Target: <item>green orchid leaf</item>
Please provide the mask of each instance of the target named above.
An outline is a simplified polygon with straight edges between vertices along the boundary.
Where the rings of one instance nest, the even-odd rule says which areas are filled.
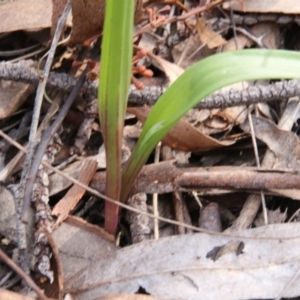
[[[100,121],[106,152],[107,175],[106,186],[106,195],[111,198],[119,200],[120,196],[121,182],[121,151],[124,119],[127,102],[127,98],[131,75],[132,53],[133,25],[135,0],[106,0],[106,6],[103,36],[101,62],[101,68],[99,80],[99,92],[98,96],[99,102],[99,113]],[[118,222],[118,206],[117,206],[106,201],[105,208],[105,229],[115,235]]]
[[[251,49],[213,55],[201,61],[190,68],[176,80],[160,98],[151,111],[144,125],[142,132],[135,148],[130,158],[122,171],[122,180],[121,201],[125,201],[133,183],[138,173],[159,141],[165,136],[186,112],[207,96],[221,88],[237,82],[264,79],[285,79],[300,78],[300,53],[296,52],[275,50]]]

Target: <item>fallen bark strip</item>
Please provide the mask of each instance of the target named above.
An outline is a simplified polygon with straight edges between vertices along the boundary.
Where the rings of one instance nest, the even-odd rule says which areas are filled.
[[[56,221],[52,228],[54,230],[67,218],[71,210],[75,208],[75,207],[82,197],[85,194],[86,190],[76,185],[73,185],[64,196],[54,207],[52,210],[52,215],[58,216]],[[95,173],[97,169],[97,162],[93,159],[87,158],[79,174],[77,179],[83,183],[88,185],[90,181]]]
[[[144,192],[149,194],[156,193],[162,194],[184,189],[193,189],[214,188],[240,190],[263,190],[267,191],[271,189],[298,189],[300,185],[300,176],[296,175],[292,172],[285,172],[285,170],[279,170],[261,169],[249,167],[232,167],[228,166],[224,167],[183,167],[177,166],[173,160],[156,164],[147,165],[143,167],[134,184],[132,189],[132,193]],[[102,193],[105,191],[105,172],[99,172],[95,174],[90,186]]]
[[[248,105],[263,102],[267,102],[277,100],[283,100],[295,96],[300,95],[300,80],[291,80],[278,82],[265,86],[256,85],[240,91],[233,89],[229,91],[215,93],[205,99],[195,107],[205,109],[235,106],[240,105]],[[38,84],[39,78],[36,69],[28,66],[28,62],[24,61],[21,61],[15,64],[12,64],[8,62],[0,62],[0,79],[26,82],[27,83]],[[154,105],[166,88],[161,86],[150,86],[146,87],[142,90],[138,90],[132,85],[129,92],[129,105]],[[55,88],[61,89],[65,91],[70,92],[75,85],[77,80],[69,75],[51,72],[49,76],[48,85]],[[87,80],[85,83],[83,90],[90,93],[97,98],[97,81],[92,82]]]

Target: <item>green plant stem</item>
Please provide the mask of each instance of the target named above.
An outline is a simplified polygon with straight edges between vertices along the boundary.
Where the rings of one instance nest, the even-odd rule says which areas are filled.
[[[106,193],[107,196],[116,200],[120,199],[121,179],[121,150],[123,134],[123,125],[131,74],[132,50],[133,24],[134,8],[135,0],[129,0],[123,1],[117,0],[106,0],[106,6],[102,48],[101,69],[99,80],[99,113],[102,132],[105,145],[107,170]],[[110,234],[115,234],[117,229],[119,207],[113,203],[106,202],[105,207],[105,228]]]

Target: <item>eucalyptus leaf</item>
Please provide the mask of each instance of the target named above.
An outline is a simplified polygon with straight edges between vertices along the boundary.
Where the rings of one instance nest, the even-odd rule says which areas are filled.
[[[299,233],[300,223],[287,223],[285,224],[275,224],[244,231],[239,233],[240,237],[215,235],[203,233],[179,235],[143,242],[112,252],[93,261],[85,268],[76,273],[65,284],[66,291],[70,291],[75,300],[99,299],[97,297],[113,294],[136,293],[141,287],[146,291],[159,299],[213,300],[218,299],[226,300],[243,299],[276,299],[282,292],[282,297],[289,299],[300,295],[300,287],[297,280],[289,286],[290,281],[299,273],[300,252],[299,254],[300,240]]]

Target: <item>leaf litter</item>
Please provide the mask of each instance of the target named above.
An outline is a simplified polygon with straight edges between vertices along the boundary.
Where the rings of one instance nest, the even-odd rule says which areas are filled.
[[[164,139],[159,163],[145,165],[134,185],[131,204],[141,212],[122,212],[120,222],[124,232],[119,247],[115,245],[115,238],[103,232],[103,202],[70,182],[57,174],[40,173],[36,191],[37,203],[35,210],[31,208],[32,218],[26,229],[30,270],[37,275],[42,264],[38,260],[37,249],[47,256],[51,251],[55,254],[44,260],[44,276],[36,277],[36,281],[49,297],[60,299],[71,295],[72,299],[215,299],[265,299],[281,297],[289,298],[300,296],[297,280],[299,272],[299,203],[299,189],[285,187],[283,178],[297,180],[299,160],[298,138],[299,98],[286,99],[280,92],[280,101],[254,105],[229,108],[216,107],[212,110],[200,113],[191,111]],[[274,5],[268,1],[244,1],[230,2],[234,10],[231,20],[228,11],[209,10],[199,17],[161,26],[164,30],[148,27],[144,9],[137,5],[135,20],[140,32],[147,28],[139,46],[152,52],[137,63],[153,70],[154,78],[140,78],[145,90],[139,94],[133,86],[131,91],[144,97],[137,107],[127,107],[132,116],[127,120],[123,149],[125,162],[139,135],[139,129],[146,118],[150,108],[140,106],[144,99],[157,99],[156,92],[165,90],[185,69],[201,59],[220,51],[233,51],[237,48],[257,47],[299,49],[299,42],[291,37],[297,33],[299,6],[295,1],[279,1]],[[63,126],[47,148],[47,156],[57,156],[53,163],[65,172],[104,193],[105,183],[105,160],[97,117],[91,84],[85,93],[80,94],[66,116]],[[31,52],[26,48],[39,44],[42,51],[55,30],[57,21],[64,8],[61,1],[48,1],[19,1],[0,2],[0,32],[7,34],[0,37],[0,59],[8,62],[8,58],[25,59],[17,54]],[[92,64],[98,63],[99,43],[94,36],[100,36],[103,23],[103,1],[89,1],[88,6],[83,0],[73,1],[73,25],[68,18],[67,25],[72,28],[70,39],[64,40],[73,55],[57,54],[54,78],[59,78],[59,72],[66,74],[69,81],[74,72],[70,67],[76,58],[81,63],[87,56]],[[2,243],[0,248],[10,252],[4,245],[8,243],[12,249],[21,245],[20,224],[15,220],[19,209],[18,191],[13,185],[19,182],[24,156],[3,139],[1,146],[1,179],[6,186],[0,185],[0,232]],[[25,84],[17,81],[27,73],[20,63],[14,78],[1,77],[0,95],[3,99],[0,114],[0,128],[25,147],[29,126],[25,121],[25,113],[30,113],[36,80],[27,79]],[[161,221],[156,224],[145,213],[153,213],[151,194],[158,193],[160,216],[199,226],[200,233],[191,233],[191,229]],[[44,223],[53,236],[37,247],[35,235],[44,231],[43,226],[35,232],[33,219],[44,215]],[[258,159],[262,161],[260,168],[247,169],[257,164],[249,137],[252,126],[258,141]],[[212,178],[209,185],[202,188],[187,181],[202,176]],[[54,221],[42,204],[47,197],[53,215],[60,214],[54,231]],[[32,52],[33,62],[26,59],[26,65],[32,73],[41,56]],[[241,180],[226,189],[226,178],[234,175]],[[162,8],[154,1],[136,1],[152,8]],[[243,96],[247,85],[252,83],[245,83],[233,88]],[[85,176],[84,165],[93,158],[93,164],[89,174]],[[264,191],[264,209],[260,208],[262,200],[261,182],[267,182]],[[153,241],[155,226],[159,227],[161,238]],[[14,281],[1,276],[2,288]],[[45,115],[51,104],[44,101],[42,111]],[[54,272],[54,283],[49,283],[48,272]],[[264,82],[266,89],[265,95],[270,96],[269,82]],[[1,288],[0,299],[7,299],[8,295]],[[192,9],[193,1],[185,1],[187,10]],[[19,294],[31,295],[17,286]],[[71,198],[66,207],[60,200]],[[174,7],[175,14],[185,14]],[[27,260],[20,256],[20,266]],[[68,82],[64,91],[71,90]],[[64,36],[70,33],[66,26]],[[253,111],[252,122],[248,113]],[[81,48],[82,41],[88,47]],[[40,243],[45,236],[39,235]],[[264,181],[269,176],[273,181]],[[148,293],[152,296],[133,293]]]
[[[201,234],[193,234],[164,238],[157,241],[149,241],[125,248],[109,255],[76,274],[66,283],[66,287],[73,294],[75,299],[92,299],[102,294],[117,293],[134,293],[141,287],[154,296],[170,299],[217,299],[221,290],[224,299],[239,299],[274,298],[284,289],[287,279],[292,277],[299,269],[299,254],[297,242],[299,243],[298,224],[285,224],[283,225],[271,225],[241,232],[239,238]],[[294,298],[299,292],[296,284],[284,296]],[[212,251],[218,247],[226,247],[230,245],[229,249],[212,257]],[[238,242],[240,249],[237,253],[235,248],[233,242]],[[290,254],[286,255],[287,248]],[[275,279],[277,284],[273,285]],[[279,239],[284,236],[284,240]]]

